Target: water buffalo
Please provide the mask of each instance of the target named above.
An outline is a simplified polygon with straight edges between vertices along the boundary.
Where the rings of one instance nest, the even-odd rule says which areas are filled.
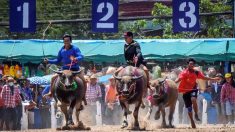
[[[62,128],[58,128],[60,131],[60,129],[65,130],[76,129],[83,130],[87,130],[91,129],[89,127],[85,127],[81,121],[79,121],[79,115],[81,110],[83,109],[82,102],[85,95],[85,89],[84,84],[81,78],[78,77],[77,74],[83,74],[83,72],[82,70],[76,71],[65,70],[61,71],[54,71],[53,69],[54,72],[58,74],[58,75],[53,84],[55,92],[53,94],[54,98],[56,101],[57,106],[60,107],[65,117],[66,124]],[[76,111],[77,124],[74,124],[74,122],[72,118],[73,110],[75,107]]]
[[[154,116],[155,120],[159,119],[160,117],[160,111],[162,115],[162,127],[166,127],[165,114],[165,108],[167,107],[171,108],[169,110],[170,113],[169,114],[168,120],[169,118],[169,127],[174,127],[172,124],[173,114],[174,114],[176,102],[178,97],[178,93],[177,86],[175,82],[169,79],[158,79],[150,81],[150,86],[152,90],[152,95],[148,98],[150,103],[150,107],[148,112],[146,116],[145,115],[145,120],[149,119],[152,111],[152,107],[154,106],[158,106],[159,107]]]
[[[127,66],[117,73],[114,74],[114,78],[116,79],[116,85],[118,96],[119,101],[122,108],[123,110],[124,108],[124,117],[125,117],[122,124],[122,128],[126,128],[128,126],[127,117],[128,114],[131,114],[131,111],[129,111],[129,105],[131,104],[135,104],[135,107],[133,115],[134,117],[134,126],[132,129],[140,130],[138,119],[138,114],[139,108],[143,102],[142,99],[143,95],[144,95],[147,88],[146,78],[147,79],[145,72],[141,69],[135,67],[129,66]]]

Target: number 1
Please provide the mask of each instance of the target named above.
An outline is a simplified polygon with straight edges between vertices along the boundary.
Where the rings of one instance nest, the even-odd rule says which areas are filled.
[[[29,3],[25,2],[23,5],[23,28],[29,28],[29,18],[28,20],[29,16]]]
[[[24,2],[23,5],[23,28],[29,28],[29,3],[28,2]],[[17,9],[17,11],[21,12],[21,6],[18,6]]]

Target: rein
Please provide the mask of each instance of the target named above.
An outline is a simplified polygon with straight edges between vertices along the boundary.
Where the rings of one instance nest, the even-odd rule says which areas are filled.
[[[74,81],[73,81],[71,90],[76,90],[77,88],[77,83]],[[71,89],[66,89],[66,88],[65,84],[60,80],[59,82],[65,89],[65,90],[69,90]]]
[[[129,94],[130,93],[134,92],[133,95],[132,94],[129,98],[128,96],[126,100],[125,98],[125,102],[130,100],[131,99],[137,94],[136,89],[136,82],[132,84],[131,84],[130,88],[128,90]],[[124,96],[126,95],[122,93],[124,92],[122,91],[117,92],[121,94],[118,94],[118,96],[126,97]]]

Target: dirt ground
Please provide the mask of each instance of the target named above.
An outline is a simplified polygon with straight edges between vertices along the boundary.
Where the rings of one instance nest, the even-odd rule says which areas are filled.
[[[202,125],[201,123],[197,122],[197,127],[196,129],[192,129],[189,124],[181,124],[175,125],[175,128],[161,128],[160,125],[162,120],[161,119],[157,120],[154,120],[152,115],[150,119],[151,120],[145,121],[143,119],[143,118],[146,114],[146,111],[141,109],[139,114],[140,128],[144,129],[139,131],[150,131],[169,132],[235,132],[235,124],[229,126],[221,125],[223,124],[209,125]],[[85,125],[86,126],[90,127],[92,132],[129,132],[133,130],[127,129],[121,129],[121,125],[106,125],[95,126],[94,124],[95,116],[95,112],[92,110],[95,108],[91,108],[87,107],[86,110],[81,113],[80,118]],[[32,129],[30,130],[25,130],[22,132],[54,132],[57,130],[55,129],[40,129],[34,130],[36,129]],[[133,121],[133,119],[131,116],[127,119],[129,123]],[[118,115],[120,116],[120,119],[119,120],[122,121],[121,119],[122,115]],[[114,120],[118,120],[116,117],[116,119]],[[117,113],[116,113],[114,114],[119,114]],[[120,124],[122,122],[118,123]],[[154,109],[153,112],[154,114]]]
[[[142,131],[153,131],[170,132],[205,132],[235,132],[235,125],[228,126],[220,125],[197,125],[197,128],[195,129],[190,128],[190,126],[188,125],[178,125],[174,128],[172,129],[164,128],[164,129],[159,126],[156,124],[148,124],[148,125],[145,130],[139,130]],[[128,132],[133,130],[125,129],[121,129],[119,125],[103,125],[101,126],[91,126],[91,130],[89,131],[100,132],[98,131],[107,132]],[[30,130],[26,130],[22,132],[53,132],[57,130],[53,129],[43,129],[37,130],[34,129]],[[141,127],[143,127],[142,125]]]

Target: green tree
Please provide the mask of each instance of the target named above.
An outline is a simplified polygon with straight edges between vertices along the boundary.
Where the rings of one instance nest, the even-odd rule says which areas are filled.
[[[222,37],[232,37],[232,30],[231,26],[227,24],[227,20],[229,20],[231,16],[219,16],[201,17],[200,21],[201,27],[201,31],[196,33],[188,32],[179,33],[175,34],[172,31],[172,19],[154,19],[150,22],[145,20],[119,22],[119,33],[93,33],[91,30],[91,22],[77,23],[72,23],[52,24],[50,28],[47,30],[45,38],[48,39],[61,39],[61,37],[64,33],[68,33],[73,35],[74,39],[120,39],[124,31],[132,31],[136,33],[138,38],[193,38],[206,37],[210,38],[215,37],[215,38]],[[37,24],[37,28],[35,33],[11,33],[9,30],[9,26],[0,26],[0,39],[33,39],[41,39],[43,36],[43,32],[49,24],[48,20],[63,20],[80,19],[84,19],[91,18],[91,0],[37,0],[37,7],[36,11],[37,15],[37,20],[47,22],[44,24]],[[200,0],[200,13],[212,12],[216,12],[231,11],[231,5],[225,5],[223,1],[214,2],[214,3],[209,0]],[[172,15],[172,7],[165,6],[159,3],[155,3],[152,13],[153,16],[157,16]],[[156,27],[160,27],[163,31],[163,36],[158,36],[151,37],[145,35],[144,30],[149,23],[153,24]],[[9,9],[8,0],[0,0],[0,21],[9,21],[9,14],[8,16]]]
[[[189,32],[173,33],[172,26],[172,19],[153,19],[152,22],[155,26],[160,25],[163,30],[163,35],[161,36],[153,36],[155,37],[145,36],[148,38],[213,38],[228,37],[232,37],[232,29],[231,25],[228,24],[229,19],[231,19],[232,15],[228,16],[223,15],[219,16],[204,16],[200,17],[200,23],[201,31],[194,33],[196,32]],[[231,11],[231,5],[227,5],[222,1],[213,2],[210,0],[200,0],[200,6],[199,4],[200,10],[199,8],[200,13],[216,12],[220,12]],[[153,16],[171,16],[172,14],[172,7],[169,7],[160,3],[155,3],[152,13]],[[145,25],[147,24],[141,24],[139,25],[142,29],[145,28],[145,27],[140,25]],[[142,23],[147,23],[147,21],[142,21]]]

